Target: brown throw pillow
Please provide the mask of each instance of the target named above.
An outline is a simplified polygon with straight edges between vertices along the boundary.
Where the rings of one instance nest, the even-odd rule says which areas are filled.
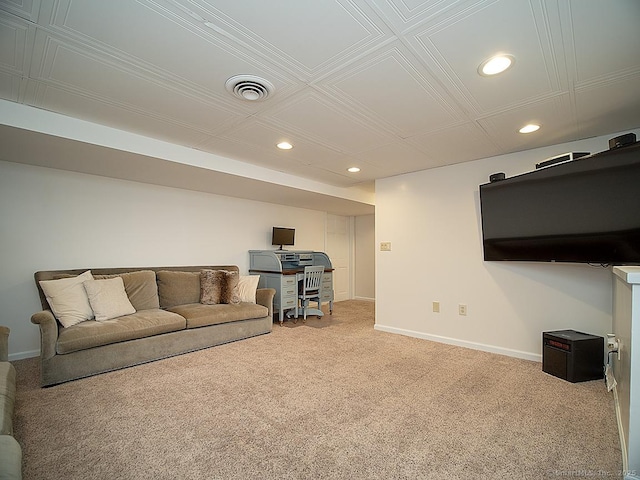
[[[222,293],[221,300],[222,303],[233,304],[240,304],[239,281],[239,273],[234,271],[224,271],[225,273],[226,283]]]
[[[222,284],[224,280],[222,272],[219,270],[201,270],[200,275],[200,285],[201,289],[200,294],[200,303],[205,304],[216,304],[220,303],[222,287]]]
[[[200,280],[201,290],[200,303],[205,304],[236,304],[240,303],[240,299],[238,287],[239,275],[237,272],[224,270],[202,270],[200,273]]]

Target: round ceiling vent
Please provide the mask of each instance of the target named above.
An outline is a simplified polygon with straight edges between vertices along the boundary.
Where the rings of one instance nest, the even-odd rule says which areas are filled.
[[[237,75],[228,79],[225,84],[226,89],[234,96],[243,100],[250,101],[260,101],[265,100],[268,96],[274,92],[275,88],[271,83],[264,79],[253,75]]]

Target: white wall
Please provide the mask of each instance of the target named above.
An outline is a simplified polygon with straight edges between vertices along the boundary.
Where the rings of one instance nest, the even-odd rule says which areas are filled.
[[[537,162],[553,156],[571,151],[599,152],[608,149],[608,140],[612,135],[485,159],[376,181],[376,245],[383,241],[392,241],[392,251],[377,252],[376,295],[376,328],[383,330],[537,360],[541,359],[541,335],[544,330],[574,329],[604,336],[612,327],[612,286],[610,269],[578,264],[560,264],[483,261],[479,200],[479,184],[487,183],[489,174],[502,171],[511,176],[533,170]],[[458,316],[458,304],[467,304],[467,316]],[[440,313],[432,312],[432,301],[440,301]]]
[[[354,298],[365,300],[375,300],[375,215],[364,215],[355,217],[355,227],[354,231],[355,253],[354,270],[355,280],[355,289]]]
[[[33,277],[34,272],[41,270],[92,267],[183,265],[204,264],[237,264],[242,272],[248,271],[248,249],[270,249],[271,226],[278,225],[296,228],[296,249],[325,250],[325,232],[327,213],[101,177],[0,161],[0,217],[2,224],[0,238],[0,324],[10,326],[10,353],[14,359],[39,355],[39,327],[30,323],[30,316],[41,309]]]

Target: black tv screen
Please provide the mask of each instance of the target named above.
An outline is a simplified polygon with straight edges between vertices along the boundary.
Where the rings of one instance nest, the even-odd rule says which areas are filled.
[[[640,264],[640,141],[632,145],[603,152],[480,186],[480,196],[484,258],[488,261],[545,261],[614,264]]]
[[[282,246],[289,246],[294,245],[295,235],[295,229],[291,228],[277,227],[273,227],[272,234],[272,245],[279,245],[282,249]]]

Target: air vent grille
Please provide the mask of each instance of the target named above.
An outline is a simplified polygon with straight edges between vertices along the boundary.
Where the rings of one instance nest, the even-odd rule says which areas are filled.
[[[271,83],[264,79],[256,76],[248,75],[238,75],[228,79],[225,85],[226,89],[233,95],[241,100],[250,101],[263,101],[274,92],[275,88]]]

